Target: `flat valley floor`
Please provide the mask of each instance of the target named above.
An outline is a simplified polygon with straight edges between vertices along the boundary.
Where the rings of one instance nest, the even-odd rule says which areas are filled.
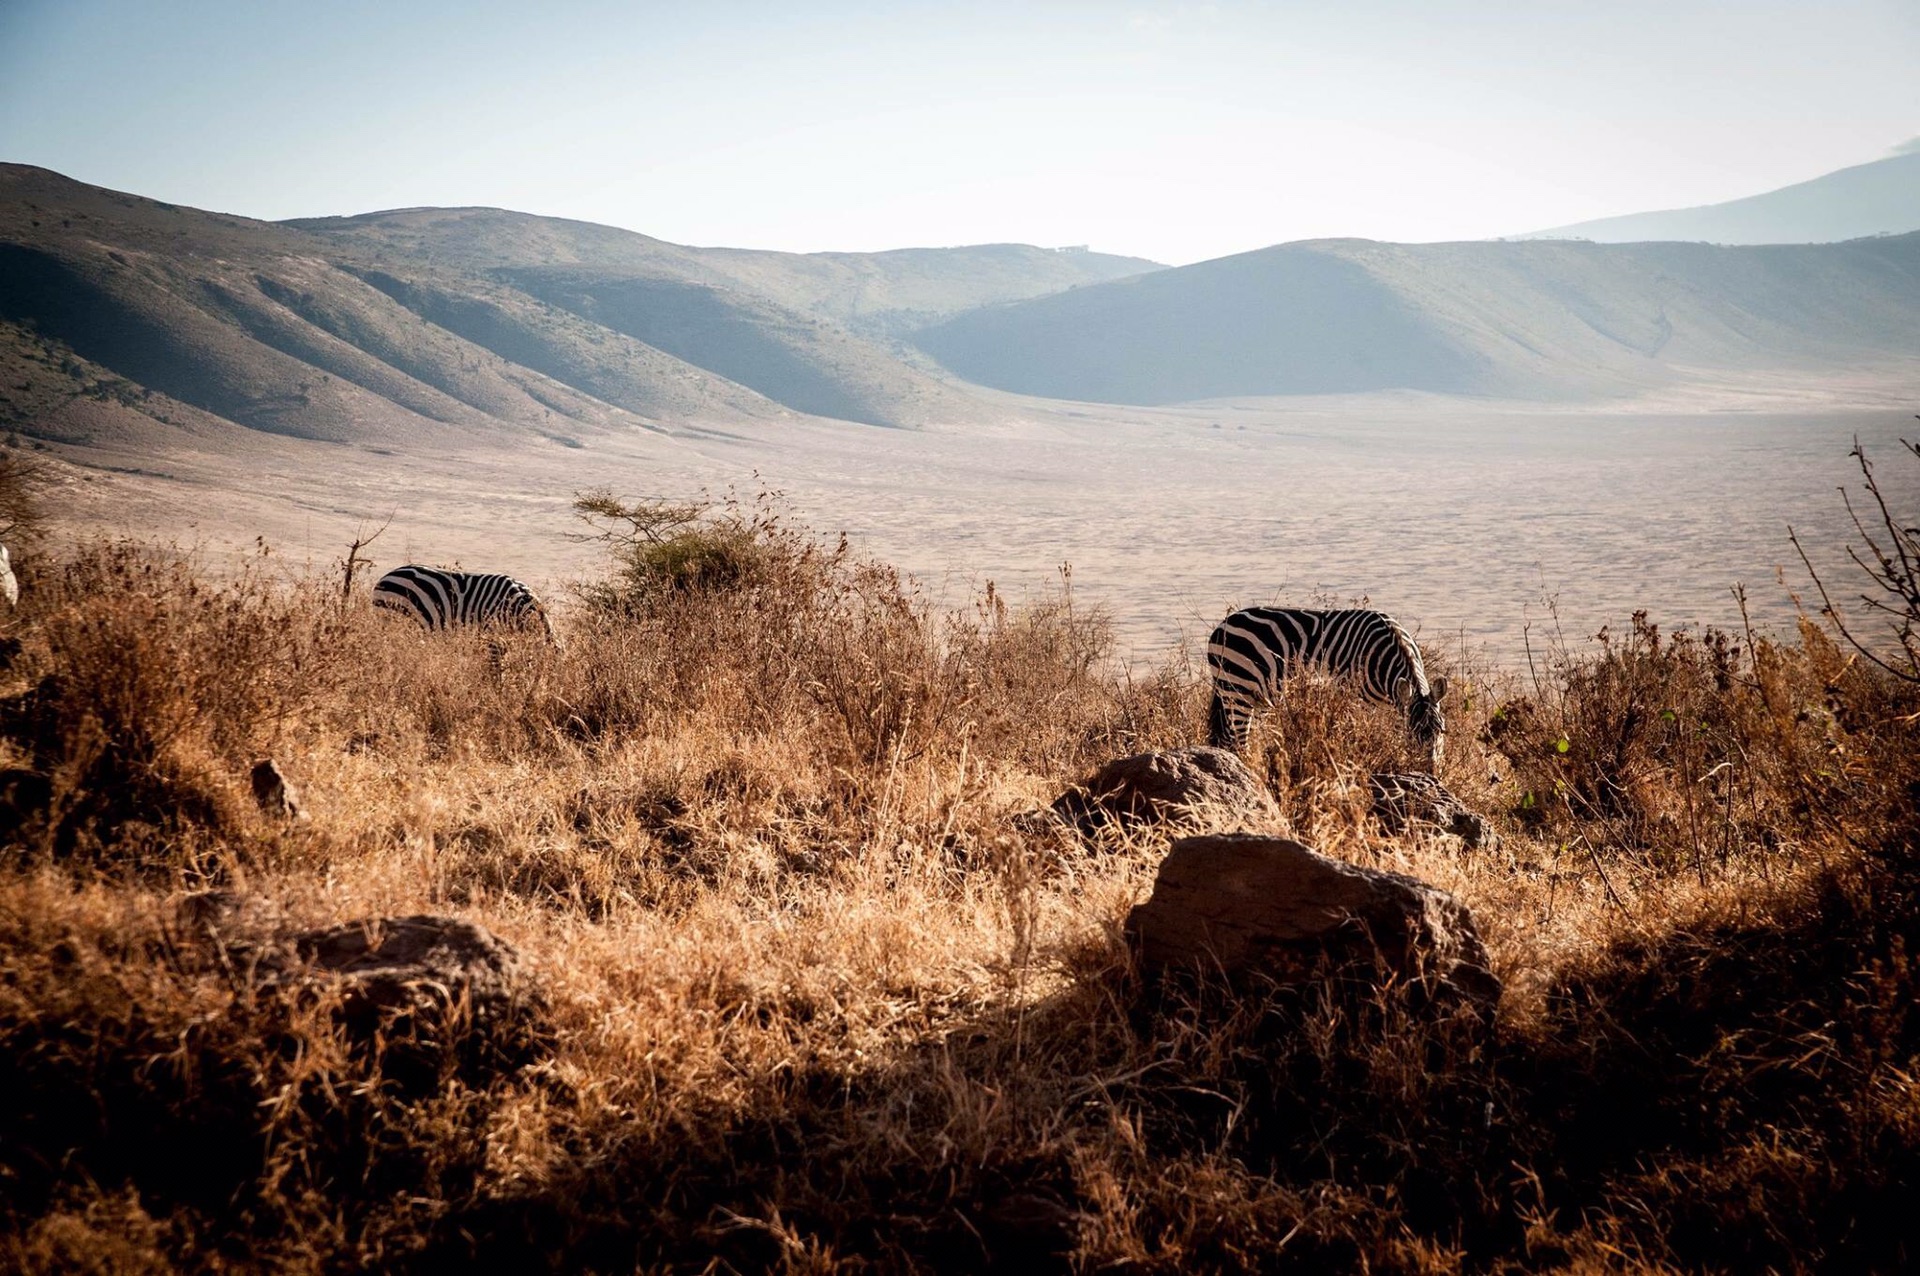
[[[1858,484],[1849,451],[1857,435],[1901,509],[1920,501],[1920,465],[1897,442],[1920,437],[1920,388],[1780,385],[1745,393],[1695,391],[1663,401],[1572,408],[1407,395],[1225,402],[1152,410],[1003,398],[1005,416],[994,426],[900,431],[811,419],[594,438],[578,449],[542,442],[455,452],[353,447],[262,436],[226,453],[54,447],[52,514],[70,531],[160,538],[194,548],[212,563],[267,546],[288,571],[333,571],[353,536],[392,522],[369,552],[379,569],[415,560],[513,572],[562,599],[602,561],[568,508],[575,492],[600,487],[628,497],[783,491],[796,520],[913,571],[936,601],[961,606],[990,579],[1015,602],[1055,586],[1068,563],[1076,599],[1111,611],[1128,650],[1145,655],[1200,638],[1232,606],[1369,600],[1435,638],[1517,667],[1558,626],[1570,642],[1645,608],[1661,624],[1740,624],[1731,586],[1745,584],[1755,622],[1778,631],[1792,626],[1792,590],[1809,587],[1786,533],[1790,524],[1836,574],[1849,525],[1838,487]]]

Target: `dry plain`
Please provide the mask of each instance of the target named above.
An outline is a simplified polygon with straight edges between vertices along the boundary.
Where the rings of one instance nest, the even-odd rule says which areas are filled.
[[[624,496],[753,495],[778,489],[798,521],[825,535],[846,531],[861,548],[910,570],[935,597],[960,600],[988,579],[1015,598],[1049,587],[1064,562],[1081,599],[1109,609],[1128,648],[1144,655],[1199,636],[1228,608],[1258,602],[1369,599],[1437,638],[1482,649],[1501,665],[1523,662],[1525,638],[1554,622],[1576,639],[1646,608],[1665,624],[1738,624],[1731,586],[1745,584],[1754,620],[1776,630],[1792,621],[1791,589],[1805,584],[1786,531],[1799,527],[1820,561],[1835,561],[1845,517],[1836,489],[1856,475],[1848,453],[1856,435],[1872,457],[1891,458],[1914,429],[1920,377],[1883,374],[1853,384],[1779,379],[1606,404],[1537,404],[1409,394],[1228,401],[1158,409],[996,397],[997,420],[901,431],[807,417],[598,435],[581,448],[543,442],[454,450],[329,444],[252,434],[218,451],[54,447],[60,486],[52,511],[67,528],[201,546],[211,566],[263,539],[290,569],[327,569],[354,536],[393,523],[369,553],[383,567],[417,560],[512,571],[565,599],[570,582],[599,569],[598,550],[573,538],[572,495],[599,486]],[[1912,496],[1913,477],[1897,465],[1886,470],[1896,493]]]

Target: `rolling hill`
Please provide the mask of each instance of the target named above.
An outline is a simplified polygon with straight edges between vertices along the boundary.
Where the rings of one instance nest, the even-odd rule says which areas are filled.
[[[1411,245],[1337,239],[1290,244],[1170,270],[1136,259],[1004,245],[862,254],[801,255],[681,246],[613,228],[486,209],[421,209],[297,223],[267,223],[145,200],[21,166],[0,166],[0,428],[63,439],[286,435],[348,444],[535,439],[581,447],[608,431],[680,428],[806,414],[884,426],[978,423],[999,411],[965,383],[1056,398],[1153,404],[1222,397],[1400,390],[1557,401],[1628,395],[1699,379],[1905,366],[1920,352],[1920,234],[1814,245],[1603,244],[1549,240]]]
[[[576,277],[661,278],[743,294],[782,310],[830,321],[865,336],[894,336],[936,320],[985,305],[1028,298],[1159,269],[1159,264],[1139,258],[1011,244],[906,249],[872,253],[796,253],[684,246],[604,225],[484,208],[426,208],[294,221],[285,224],[371,251],[414,260],[426,258],[474,272],[551,271]]]
[[[530,435],[576,446],[600,432],[808,413],[891,427],[978,419],[982,405],[879,334],[906,314],[947,314],[981,302],[1033,295],[1152,264],[1018,246],[822,256],[685,248],[613,228],[486,210],[429,210],[283,225],[191,209],[89,186],[36,167],[0,164],[0,427],[74,441],[242,430],[330,441],[443,443]]]
[[[1210,398],[1404,389],[1545,399],[1604,397],[1654,389],[1701,375],[1783,370],[1821,371],[1910,360],[1920,352],[1920,234],[1839,244],[1732,248],[1670,243],[1615,245],[1552,241],[1396,245],[1346,239],[1295,243],[962,315],[915,334],[920,347],[962,378],[1009,391],[1082,400],[1155,404]]]
[[[1610,217],[1532,233],[1522,238],[1579,238],[1604,243],[1647,241],[1695,241],[1734,245],[1835,242],[1884,234],[1902,234],[1920,230],[1920,150],[1850,167],[1773,191],[1714,205]]]

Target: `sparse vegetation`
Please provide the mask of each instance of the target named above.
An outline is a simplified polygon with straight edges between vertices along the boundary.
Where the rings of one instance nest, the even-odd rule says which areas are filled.
[[[893,570],[752,509],[636,504],[597,494],[581,508],[615,524],[612,575],[575,611],[566,647],[393,627],[327,577],[289,585],[260,570],[218,581],[198,562],[137,544],[73,546],[27,598],[0,711],[0,845],[0,1256],[19,1269],[297,1268],[808,1269],[1348,1270],[1898,1269],[1920,1252],[1910,1203],[1920,1161],[1914,949],[1920,938],[1915,692],[1812,622],[1795,637],[1664,633],[1649,619],[1591,644],[1560,643],[1527,679],[1434,651],[1455,687],[1445,782],[1500,826],[1498,854],[1419,834],[1384,836],[1366,813],[1368,774],[1398,763],[1406,735],[1394,712],[1306,678],[1258,728],[1248,756],[1276,793],[1281,827],[1331,854],[1428,878],[1473,908],[1508,992],[1492,1034],[1410,1017],[1391,992],[1368,1005],[1314,995],[1143,1000],[1118,928],[1166,848],[1150,830],[1079,846],[1024,815],[1112,756],[1201,739],[1205,698],[1188,663],[1118,667],[1100,614],[1061,590],[1021,610],[988,591],[961,612],[939,610]],[[511,940],[546,993],[547,1054],[420,1088],[384,1043],[356,1045],[328,997],[295,996],[185,922],[184,902],[216,886],[313,928],[361,917],[455,911]],[[275,821],[243,797],[249,761],[271,754],[300,782],[311,820]]]
[[[45,519],[41,496],[44,479],[43,466],[21,452],[18,436],[11,436],[6,450],[0,450],[0,544],[16,547],[37,542],[45,532]]]

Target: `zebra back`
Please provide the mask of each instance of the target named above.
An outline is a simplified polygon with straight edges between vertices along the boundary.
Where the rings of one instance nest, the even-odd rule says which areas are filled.
[[[1403,693],[1410,704],[1430,704],[1433,695],[1417,645],[1404,628],[1387,613],[1364,609],[1327,610],[1256,607],[1233,612],[1220,623],[1209,639],[1207,655],[1213,693],[1210,708],[1210,739],[1215,746],[1232,748],[1244,744],[1252,716],[1259,707],[1273,703],[1286,676],[1299,668],[1319,668],[1334,676],[1353,678],[1365,699],[1398,704]]]
[[[461,626],[516,626],[537,622],[551,638],[553,632],[543,605],[527,585],[508,575],[459,572],[410,564],[385,573],[373,586],[374,604],[409,614],[430,630]]]

